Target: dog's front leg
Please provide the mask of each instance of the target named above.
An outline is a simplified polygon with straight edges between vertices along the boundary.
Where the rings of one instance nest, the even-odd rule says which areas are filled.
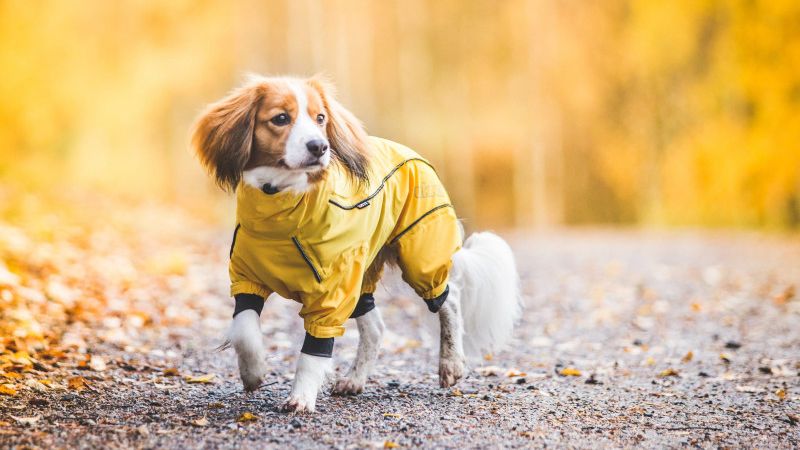
[[[291,392],[288,398],[281,406],[281,410],[288,412],[314,412],[317,396],[326,379],[332,372],[332,362],[331,353],[333,345],[333,338],[329,338],[329,347],[320,351],[319,346],[319,341],[326,341],[311,337],[307,334],[303,349],[299,356],[294,380]],[[308,350],[309,342],[313,343],[312,350]]]
[[[260,327],[258,311],[248,309],[235,315],[228,333],[228,342],[236,351],[241,380],[246,391],[253,391],[260,386],[267,371],[265,360],[265,354]]]
[[[375,308],[365,314],[356,318],[359,334],[359,343],[356,358],[346,376],[337,381],[333,389],[334,394],[344,395],[362,393],[367,379],[372,370],[379,351],[381,340],[385,327],[379,310]]]
[[[445,388],[454,385],[465,373],[465,357],[463,347],[463,325],[460,310],[460,304],[458,291],[453,289],[439,311],[441,333],[440,338],[440,359],[439,368],[440,386]]]

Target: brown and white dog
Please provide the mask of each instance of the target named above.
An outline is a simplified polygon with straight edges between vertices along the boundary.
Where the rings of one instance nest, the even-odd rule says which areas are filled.
[[[324,178],[334,158],[357,180],[365,180],[371,155],[369,139],[359,121],[335,99],[330,84],[319,78],[303,79],[287,77],[269,78],[253,76],[246,84],[206,109],[195,124],[192,139],[194,150],[222,188],[233,191],[241,182],[260,188],[270,186],[277,190],[312,191]],[[476,233],[464,242],[463,248],[453,255],[449,297],[438,312],[441,327],[440,386],[452,386],[465,372],[465,348],[472,353],[495,350],[510,338],[513,326],[520,313],[519,281],[512,252],[504,240],[491,233]],[[246,389],[254,389],[260,384],[266,372],[265,355],[259,321],[258,312],[245,311],[235,315],[227,338],[237,352],[241,377]],[[361,392],[377,357],[384,326],[379,310],[375,308],[356,319],[360,339],[356,359],[347,374],[334,385],[333,393],[352,394]],[[314,411],[318,392],[332,369],[331,359],[300,353],[292,392],[282,408],[293,411]],[[379,258],[392,254],[388,251],[379,253]]]

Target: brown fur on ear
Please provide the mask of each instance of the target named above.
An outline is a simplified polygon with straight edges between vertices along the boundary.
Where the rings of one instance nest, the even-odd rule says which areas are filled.
[[[315,76],[308,80],[309,85],[319,93],[328,114],[327,135],[330,144],[332,155],[336,157],[343,165],[352,178],[359,183],[368,183],[369,176],[367,166],[367,155],[369,150],[368,141],[368,136],[361,123],[354,115],[340,104],[334,97],[335,90],[332,84],[320,76]]]
[[[252,148],[256,114],[262,96],[256,86],[245,86],[237,89],[226,97],[208,106],[194,124],[191,141],[192,146],[203,164],[215,178],[218,185],[226,191],[234,191],[241,178],[243,170],[250,157]]]

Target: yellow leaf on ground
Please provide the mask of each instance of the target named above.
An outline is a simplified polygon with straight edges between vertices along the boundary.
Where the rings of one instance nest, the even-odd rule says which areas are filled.
[[[783,389],[778,389],[775,393],[775,394],[780,400],[784,400],[786,396],[786,391]]]
[[[246,422],[259,420],[257,416],[249,412],[244,412],[237,418],[237,422]]]
[[[11,361],[17,364],[20,364],[26,366],[32,366],[33,362],[30,356],[27,352],[23,351],[18,351],[11,355]]]
[[[661,378],[675,376],[679,376],[679,372],[673,368],[669,368],[657,374],[659,375],[657,376]]]
[[[397,419],[404,417],[400,414],[396,413],[383,413],[383,417],[388,417],[399,418]]]
[[[88,388],[88,381],[82,377],[78,376],[76,377],[72,377],[67,380],[67,384],[69,388],[78,391]]]
[[[385,440],[383,447],[386,448],[396,448],[400,447],[399,444],[396,443],[392,441],[387,440],[386,442]]]
[[[0,394],[6,395],[9,396],[14,396],[18,393],[17,392],[12,386],[13,385],[6,384],[2,384],[4,385],[0,385]]]
[[[656,360],[652,357],[649,357],[645,360],[644,364],[648,366],[652,366],[656,364]]]
[[[188,376],[185,378],[188,383],[194,383],[209,384],[214,383],[215,374],[208,374],[200,376]]]
[[[14,372],[7,372],[2,375],[7,379],[18,379],[22,378],[22,375],[20,373]]]
[[[577,369],[571,367],[567,367],[562,369],[559,373],[560,375],[565,376],[574,376],[578,377],[581,376],[581,371]]]
[[[681,361],[684,363],[686,363],[690,362],[693,358],[693,353],[692,351],[688,351],[684,356]]]
[[[209,423],[206,417],[204,417],[191,421],[192,425],[200,427],[204,427],[208,425]]]
[[[12,418],[20,424],[23,425],[33,425],[41,419],[41,415],[39,415],[32,417],[21,417],[13,416],[14,415],[10,416]]]
[[[454,388],[450,393],[450,396],[456,397],[460,397],[464,395],[463,394],[458,388]]]
[[[177,368],[168,368],[163,370],[163,375],[166,376],[179,376],[179,372]]]
[[[513,368],[508,371],[507,370],[506,376],[510,378],[513,377],[523,377],[527,375],[526,373]]]
[[[483,359],[486,361],[492,361],[493,359],[493,355],[490,353],[483,355]]]

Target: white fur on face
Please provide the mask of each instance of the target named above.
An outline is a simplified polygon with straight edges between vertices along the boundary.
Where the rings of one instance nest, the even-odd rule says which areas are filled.
[[[263,166],[252,169],[243,172],[243,179],[246,184],[260,189],[265,184],[269,184],[281,190],[290,190],[298,192],[304,192],[311,186],[308,180],[308,176],[307,172],[298,170],[289,170],[285,168],[266,166]]]
[[[310,160],[314,157],[309,152],[306,146],[307,143],[313,140],[327,140],[325,135],[317,123],[315,119],[310,117],[308,113],[308,99],[303,82],[298,80],[290,79],[287,82],[297,101],[298,114],[293,123],[286,144],[284,160],[287,166],[291,169],[299,169]],[[326,152],[319,160],[319,168],[323,168],[327,166],[330,161],[330,152]]]

